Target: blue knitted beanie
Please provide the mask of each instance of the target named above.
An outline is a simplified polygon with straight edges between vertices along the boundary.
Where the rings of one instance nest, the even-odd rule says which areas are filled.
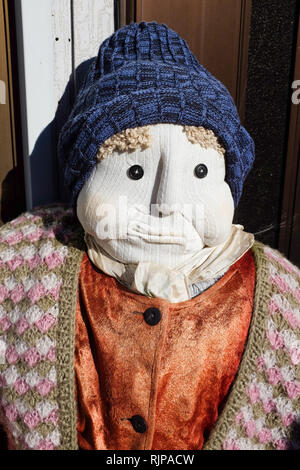
[[[130,128],[159,123],[169,123],[194,126],[202,126],[215,132],[226,151],[226,182],[229,184],[236,207],[240,198],[244,181],[253,163],[254,157],[254,144],[248,133],[241,125],[236,107],[227,89],[198,62],[183,39],[165,25],[154,22],[142,22],[139,24],[133,23],[118,30],[101,44],[98,55],[93,61],[85,80],[76,98],[72,112],[62,130],[59,138],[58,153],[64,173],[65,182],[70,189],[74,204],[85,182],[89,177],[97,162],[96,156],[101,145],[113,135]]]

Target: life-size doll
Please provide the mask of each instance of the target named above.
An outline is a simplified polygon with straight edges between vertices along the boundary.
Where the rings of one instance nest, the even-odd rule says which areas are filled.
[[[143,22],[121,28],[103,43],[78,95],[72,112],[60,135],[59,154],[66,185],[71,189],[74,210],[58,206],[25,213],[0,229],[0,395],[1,421],[11,448],[48,449],[294,449],[299,448],[300,405],[299,358],[300,297],[299,270],[275,250],[258,242],[239,225],[232,224],[234,209],[239,202],[244,181],[254,159],[254,142],[241,124],[233,101],[225,87],[198,63],[183,39],[165,25]]]

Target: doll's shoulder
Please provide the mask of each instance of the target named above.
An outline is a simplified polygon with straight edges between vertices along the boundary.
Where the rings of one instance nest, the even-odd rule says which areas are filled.
[[[58,448],[60,440],[57,421],[45,429],[45,423],[50,423],[53,416],[59,413],[59,407],[56,398],[59,394],[57,377],[65,365],[73,341],[72,318],[73,299],[82,252],[80,246],[83,240],[81,229],[72,210],[61,206],[36,209],[32,212],[24,214],[0,228],[0,422],[11,435],[17,448]],[[70,367],[67,361],[66,371]]]
[[[266,333],[268,338],[271,342],[274,350],[280,349],[279,344],[287,350],[290,350],[293,365],[300,365],[300,270],[279,251],[261,243],[256,242],[252,249],[254,255],[256,266],[256,282],[255,305],[258,310],[263,309],[266,313]]]
[[[0,335],[11,328],[24,322],[24,313],[39,309],[46,312],[51,306],[54,301],[58,299],[61,286],[65,277],[67,262],[73,256],[74,251],[79,251],[83,240],[80,226],[71,209],[63,206],[51,206],[37,209],[31,212],[26,212],[0,228]]]
[[[252,320],[246,347],[238,375],[233,389],[233,393],[227,404],[227,410],[230,424],[222,449],[252,449],[270,450],[275,449],[299,449],[300,383],[300,298],[299,269],[292,263],[279,251],[256,241],[251,249],[255,260],[256,274],[255,293]]]
[[[254,255],[256,266],[256,277],[255,306],[258,311],[265,311],[265,317],[266,333],[270,340],[275,334],[276,338],[285,338],[282,344],[289,349],[288,345],[297,345],[295,350],[297,359],[295,364],[300,365],[300,270],[292,263],[279,251],[261,243],[255,242],[252,251]],[[279,344],[274,345],[275,350]]]
[[[18,268],[32,268],[44,263],[50,268],[55,268],[55,265],[64,259],[70,246],[82,248],[83,238],[82,229],[72,208],[62,205],[54,205],[38,208],[30,212],[25,212],[15,219],[7,223],[0,228],[0,270],[2,274],[9,271],[17,274]]]
[[[291,291],[296,289],[300,289],[300,269],[285,257],[280,251],[262,243],[256,241],[252,248],[257,270],[260,276],[267,276],[273,285],[275,283],[283,293]],[[298,295],[296,295],[300,303],[300,290]]]

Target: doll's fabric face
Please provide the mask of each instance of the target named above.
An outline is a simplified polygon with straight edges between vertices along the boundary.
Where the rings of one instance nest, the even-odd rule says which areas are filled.
[[[168,124],[147,125],[150,139],[147,148],[125,149],[111,149],[110,154],[100,161],[80,192],[77,203],[77,215],[83,227],[111,257],[123,263],[153,262],[175,268],[205,246],[215,246],[225,241],[231,233],[234,205],[230,189],[225,180],[225,163],[224,154],[211,138],[211,144],[198,142],[189,135],[189,128],[180,125]]]

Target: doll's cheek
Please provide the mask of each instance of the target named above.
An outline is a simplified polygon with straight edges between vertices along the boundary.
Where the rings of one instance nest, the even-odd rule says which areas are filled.
[[[82,226],[86,232],[90,233],[94,232],[97,225],[97,222],[101,213],[101,209],[103,205],[103,201],[100,195],[96,193],[92,193],[83,189],[80,193],[77,202],[77,216]]]
[[[232,225],[229,220],[224,218],[222,220],[217,216],[212,216],[211,218],[206,220],[206,223],[204,231],[204,242],[206,246],[215,246],[222,243],[226,241],[230,234]]]
[[[230,216],[226,217],[223,213],[221,217],[220,214],[212,214],[212,216],[206,220],[204,240],[205,245],[210,246],[214,246],[219,244],[224,243],[229,236],[231,232],[232,224],[232,220]]]
[[[85,225],[86,211],[87,203],[86,194],[84,190],[85,189],[82,189],[78,196],[76,208],[77,216],[79,221],[85,230]]]
[[[225,242],[230,234],[231,230],[234,211],[234,204],[232,196],[228,186],[225,184],[217,190],[216,190],[212,198],[210,194],[207,198],[203,197],[201,205],[202,207],[202,217],[195,220],[195,225],[198,232],[207,246],[214,246],[219,244]]]

